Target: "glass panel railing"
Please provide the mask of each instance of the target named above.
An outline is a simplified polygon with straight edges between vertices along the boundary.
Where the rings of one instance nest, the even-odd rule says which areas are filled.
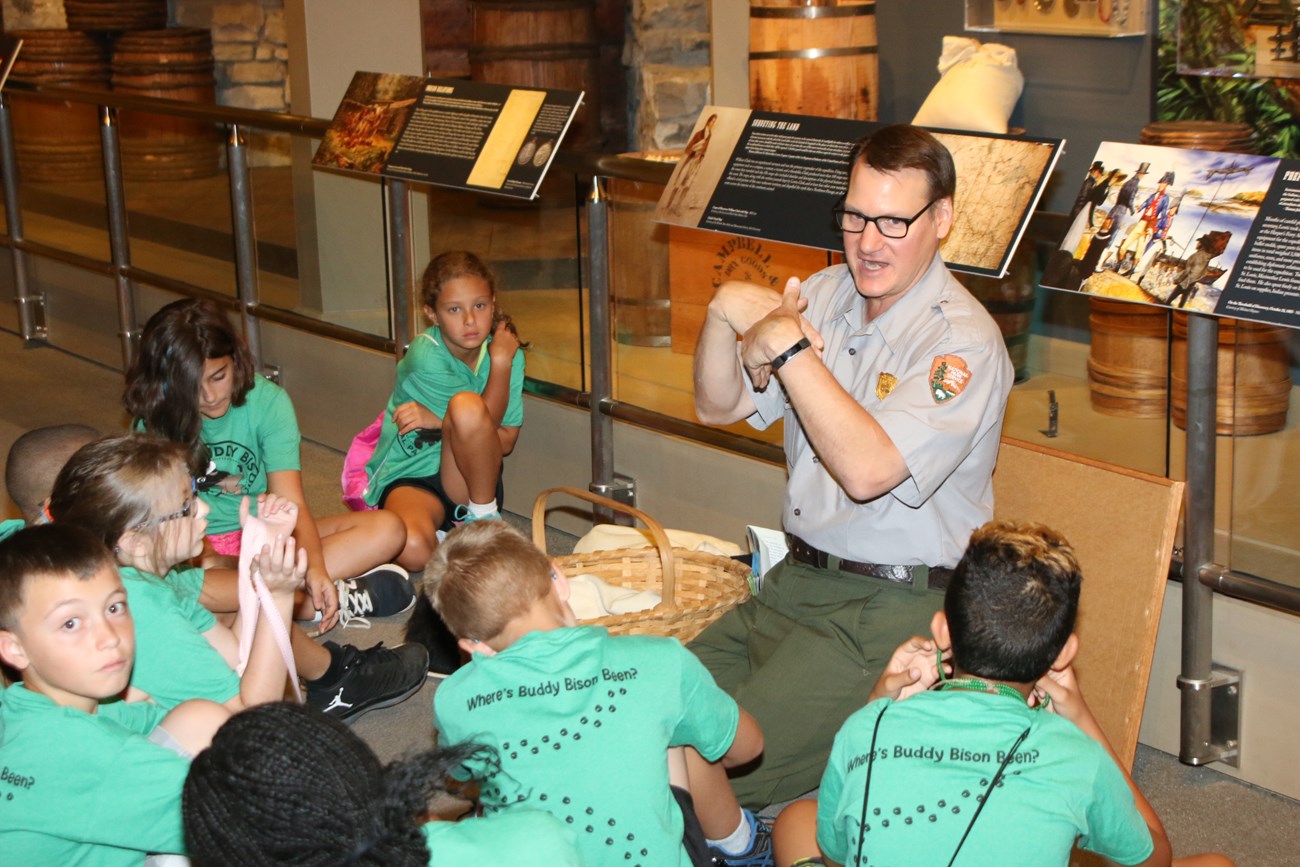
[[[1298,397],[1293,377],[1300,366],[1300,336],[1292,329],[1221,319],[1219,364],[1230,369],[1220,372],[1219,401],[1220,422],[1221,443],[1220,455],[1230,448],[1231,508],[1231,537],[1229,561],[1231,568],[1300,587],[1300,496],[1300,414],[1294,406]]]
[[[581,391],[589,386],[586,354],[586,293],[579,290],[583,283],[580,233],[585,235],[572,176],[554,173],[544,183],[540,199],[530,202],[442,189],[430,190],[430,255],[457,249],[474,252],[490,265],[498,280],[498,306],[514,318],[521,339],[531,344],[526,360],[529,378]],[[427,263],[417,263],[415,276],[418,312],[419,276]],[[428,327],[422,320],[417,327]]]

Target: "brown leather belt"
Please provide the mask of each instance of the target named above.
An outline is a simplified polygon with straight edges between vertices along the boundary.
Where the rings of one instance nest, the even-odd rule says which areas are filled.
[[[951,568],[878,564],[840,559],[816,548],[794,534],[785,533],[791,558],[797,562],[824,569],[833,568],[846,572],[901,584],[912,584],[915,572],[927,575],[926,585],[929,589],[938,590],[946,589],[953,572]]]

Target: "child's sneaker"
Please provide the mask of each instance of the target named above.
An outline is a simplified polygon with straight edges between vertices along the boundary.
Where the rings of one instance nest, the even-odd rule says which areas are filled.
[[[486,515],[477,516],[472,513],[467,505],[458,504],[453,513],[453,524],[458,527],[475,521],[488,520],[501,520],[501,515],[498,509]]]
[[[742,807],[742,813],[755,833],[750,848],[746,853],[735,855],[728,855],[715,847],[710,847],[710,854],[716,867],[773,867],[774,863],[770,827],[750,810]]]
[[[349,721],[368,711],[400,703],[418,691],[425,682],[428,665],[428,654],[424,647],[417,644],[404,644],[389,649],[380,643],[363,651],[349,644],[340,646],[330,642],[324,642],[333,654],[342,654],[341,673],[327,683],[324,679],[307,682],[306,703],[341,721]]]
[[[339,609],[339,622],[343,627],[356,626],[370,628],[368,617],[386,617],[398,615],[410,610],[415,602],[415,590],[406,570],[395,564],[383,564],[355,578],[335,582],[338,591]]]

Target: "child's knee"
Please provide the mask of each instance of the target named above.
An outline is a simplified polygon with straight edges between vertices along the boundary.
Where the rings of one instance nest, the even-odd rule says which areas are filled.
[[[480,424],[484,422],[491,423],[491,416],[483,397],[478,393],[467,391],[462,391],[452,396],[448,404],[447,411],[444,417],[444,426],[449,422],[454,426],[463,426]]]
[[[228,708],[215,702],[201,699],[192,699],[179,704],[166,714],[159,726],[175,744],[164,744],[173,749],[179,748],[191,756],[207,748],[216,732],[231,716]]]

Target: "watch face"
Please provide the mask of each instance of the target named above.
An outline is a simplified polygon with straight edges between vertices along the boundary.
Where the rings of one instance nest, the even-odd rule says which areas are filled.
[[[533,156],[533,165],[539,167],[545,165],[549,159],[553,150],[554,144],[548,140],[537,147],[536,151]]]

